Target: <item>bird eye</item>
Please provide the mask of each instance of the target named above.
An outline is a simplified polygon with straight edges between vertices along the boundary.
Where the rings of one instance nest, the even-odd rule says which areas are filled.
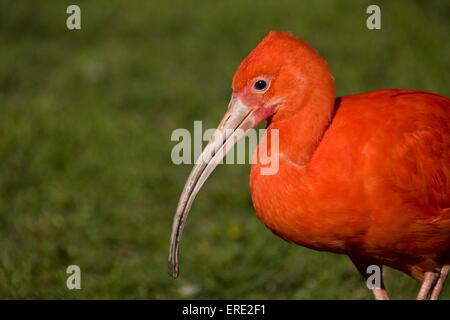
[[[254,89],[257,91],[264,91],[267,87],[268,86],[267,81],[263,80],[257,80],[254,85]]]

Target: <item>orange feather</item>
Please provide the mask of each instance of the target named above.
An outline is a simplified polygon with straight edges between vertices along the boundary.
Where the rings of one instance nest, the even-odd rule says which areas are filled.
[[[383,90],[339,98],[330,104],[330,99],[334,99],[334,88],[330,83],[331,75],[325,62],[308,46],[287,33],[271,33],[250,55],[238,70],[234,82],[238,91],[242,79],[251,78],[251,73],[266,72],[259,64],[260,57],[269,55],[272,67],[284,59],[283,54],[301,56],[300,64],[292,67],[296,69],[308,64],[312,77],[304,82],[306,93],[285,83],[274,89],[274,95],[294,90],[295,94],[279,110],[270,121],[267,130],[278,129],[280,138],[280,169],[277,175],[260,175],[260,162],[252,166],[250,182],[252,200],[258,217],[274,232],[284,239],[314,249],[342,253],[371,264],[388,265],[422,280],[424,271],[435,270],[450,261],[450,99],[438,95],[415,90]],[[294,49],[286,51],[286,42],[291,43]],[[258,147],[270,147],[270,134],[267,143]],[[269,52],[277,52],[278,57],[272,56]]]
[[[187,214],[199,190],[217,164],[224,153],[211,150],[227,150],[232,146],[236,129],[248,130],[264,120],[268,121],[266,139],[261,139],[258,149],[266,150],[279,160],[279,171],[272,175],[263,175],[260,169],[266,165],[258,157],[259,151],[255,151],[256,163],[251,167],[250,186],[252,199],[257,215],[269,229],[286,240],[309,248],[348,255],[362,275],[367,278],[367,267],[372,264],[393,267],[423,282],[418,298],[438,298],[450,266],[450,99],[436,94],[412,90],[383,90],[343,97],[336,99],[334,79],[327,63],[307,44],[286,32],[270,32],[239,66],[232,83],[233,95],[228,109],[213,138],[203,152],[206,160],[195,165],[187,181],[179,202],[173,224],[169,259],[171,275],[178,276],[178,247]],[[373,289],[376,298],[385,299],[387,294],[382,286]],[[278,130],[279,148],[273,147],[272,133]],[[225,130],[233,130],[232,134],[227,136]]]

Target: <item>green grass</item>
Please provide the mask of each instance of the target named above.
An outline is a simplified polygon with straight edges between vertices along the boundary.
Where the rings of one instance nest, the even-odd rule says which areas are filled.
[[[370,31],[365,28],[366,8],[372,1],[237,1],[76,1],[82,9],[82,31],[68,31],[65,26],[66,7],[74,1],[10,1],[1,1],[0,9],[0,298],[135,298],[144,299],[177,298],[371,299],[371,294],[346,257],[316,252],[285,243],[266,229],[254,215],[248,189],[248,165],[220,166],[194,203],[181,248],[181,277],[176,281],[167,276],[166,263],[171,222],[179,194],[190,169],[189,165],[175,166],[170,159],[172,130],[182,127],[192,129],[194,120],[204,120],[204,128],[214,127],[224,112],[229,98],[231,78],[238,64],[271,28],[290,30],[311,43],[329,62],[334,72],[339,96],[381,88],[418,88],[448,95],[450,1],[377,1],[382,9],[382,31]],[[386,282],[393,298],[414,298],[419,284],[398,272],[386,270]],[[78,264],[82,271],[82,290],[66,290],[66,266]],[[443,297],[450,298],[448,286]]]

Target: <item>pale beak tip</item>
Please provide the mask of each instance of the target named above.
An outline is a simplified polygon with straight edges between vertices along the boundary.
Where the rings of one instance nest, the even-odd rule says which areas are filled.
[[[168,263],[168,273],[172,278],[177,278],[179,274],[179,262],[178,258],[179,244],[188,213],[196,196],[203,184],[225,155],[234,145],[238,140],[242,138],[247,131],[255,126],[254,110],[243,103],[240,99],[236,100],[232,98],[229,108],[219,125],[216,131],[218,134],[207,145],[199,157],[200,161],[195,164],[186,182],[177,207],[173,222]]]
[[[168,269],[168,273],[172,278],[176,279],[178,277],[179,273],[179,271],[178,266],[170,261],[169,262]]]

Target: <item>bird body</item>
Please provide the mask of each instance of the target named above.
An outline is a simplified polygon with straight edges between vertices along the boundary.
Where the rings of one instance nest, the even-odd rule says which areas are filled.
[[[186,217],[199,190],[218,163],[239,138],[236,132],[240,129],[246,131],[267,120],[267,132],[258,146],[280,160],[276,174],[261,174],[266,163],[259,158],[259,150],[254,153],[256,158],[251,168],[250,181],[251,196],[257,216],[268,228],[285,240],[313,249],[348,255],[362,275],[367,278],[367,267],[371,265],[388,266],[401,271],[423,282],[418,299],[438,298],[450,267],[450,99],[436,94],[413,90],[382,90],[336,98],[334,79],[327,63],[312,47],[288,32],[270,32],[242,62],[235,73],[232,84],[233,93],[228,110],[210,142],[202,153],[203,159],[193,168],[180,198],[172,230],[170,257],[170,273],[175,277],[178,273],[178,247]],[[384,299],[388,296],[383,287],[374,288],[375,297]],[[271,131],[278,131],[279,142],[275,149]]]
[[[449,263],[450,239],[450,100],[435,94],[410,90],[381,90],[337,99],[335,105],[336,109],[311,154],[309,163],[299,163],[283,154],[303,153],[303,148],[284,139],[279,142],[280,168],[277,175],[260,175],[259,162],[252,166],[250,182],[252,200],[258,217],[275,233],[284,239],[313,249],[345,254],[363,258],[370,263],[391,266],[422,280],[424,272]],[[283,135],[283,125],[301,128],[302,116],[281,124],[271,122],[266,130],[280,129],[279,135],[295,139],[295,135]],[[309,132],[298,132],[300,136]]]

